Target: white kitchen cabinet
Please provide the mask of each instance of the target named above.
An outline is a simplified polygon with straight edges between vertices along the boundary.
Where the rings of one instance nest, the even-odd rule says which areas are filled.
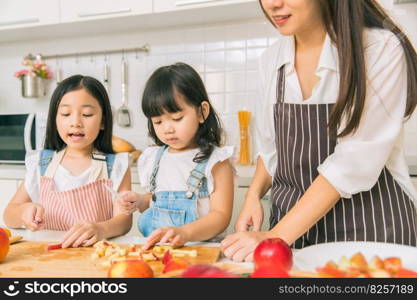
[[[230,223],[226,231],[227,235],[228,234],[234,233],[234,227],[237,220],[241,211],[245,199],[245,195],[248,189],[248,187],[236,187],[234,193],[234,198],[232,218]],[[265,231],[269,229],[270,204],[268,195],[267,197],[266,195],[261,201],[261,202],[263,206],[264,213],[264,217],[262,227],[261,226],[262,231]]]
[[[9,180],[1,179],[0,182],[0,192],[1,190],[0,197],[0,227],[4,227],[3,214],[5,209],[11,199],[15,193],[17,189],[18,185],[18,181],[16,180]]]
[[[154,0],[154,12],[164,12],[177,10],[197,8],[207,7],[218,6],[229,4],[233,4],[254,2],[258,0]]]
[[[0,0],[0,30],[24,27],[28,27],[51,24],[59,22],[59,1],[55,0],[29,1],[31,0]]]
[[[152,0],[89,0],[87,1],[83,0],[61,0],[61,23],[69,22],[117,17],[131,15],[135,15],[152,13]]]

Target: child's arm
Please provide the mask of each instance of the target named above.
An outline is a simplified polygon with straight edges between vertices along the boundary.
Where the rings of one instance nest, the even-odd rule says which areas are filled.
[[[234,188],[232,167],[228,159],[216,164],[212,170],[215,190],[210,196],[210,212],[201,218],[191,223],[176,228],[172,227],[161,228],[156,230],[149,236],[145,245],[144,249],[148,248],[159,241],[162,243],[169,242],[173,245],[182,245],[189,241],[199,241],[209,239],[224,231],[227,227],[230,221],[232,213]]]
[[[276,224],[274,228],[266,232],[239,232],[225,238],[222,242],[222,250],[227,257],[236,261],[248,261],[252,260],[253,252],[260,241],[267,238],[278,237],[283,239],[290,245],[293,243],[310,228],[315,224],[335,205],[340,198],[340,194],[323,176],[319,175],[313,182],[301,198],[287,214]]]
[[[131,214],[138,210],[141,212],[145,211],[149,206],[149,205],[152,195],[151,193],[144,194],[140,194],[132,191],[125,191],[121,193],[120,192],[120,197],[118,199],[118,204],[120,207],[121,212],[128,214]]]
[[[132,215],[127,215],[121,212],[117,204],[115,204],[113,210],[114,217],[104,222],[94,223],[85,222],[74,225],[64,236],[61,243],[63,248],[69,247],[90,246],[100,240],[122,235],[129,231],[132,225]],[[130,168],[128,168],[117,192],[127,191],[131,189],[131,175]]]
[[[44,210],[43,206],[39,204],[33,203],[28,193],[27,192],[23,182],[18,189],[16,193],[10,201],[5,210],[3,215],[4,221],[7,226],[11,228],[20,228],[24,226],[30,230],[34,231],[42,229],[44,225]]]

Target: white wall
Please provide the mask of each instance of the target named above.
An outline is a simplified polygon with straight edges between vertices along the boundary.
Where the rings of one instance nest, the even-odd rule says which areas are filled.
[[[255,83],[257,78],[257,58],[264,49],[274,41],[276,34],[271,25],[263,20],[253,21],[196,27],[176,28],[156,31],[140,32],[125,32],[118,34],[85,37],[35,41],[6,44],[0,44],[0,112],[5,113],[46,111],[48,106],[50,95],[56,84],[54,80],[51,81],[48,96],[38,100],[22,98],[20,94],[20,83],[12,74],[21,67],[22,57],[29,53],[41,53],[45,55],[61,53],[101,50],[116,48],[132,48],[148,43],[151,48],[150,54],[134,53],[124,54],[129,63],[129,106],[133,115],[134,127],[126,129],[114,125],[115,134],[128,139],[141,149],[148,145],[146,121],[140,110],[140,100],[145,81],[157,67],[181,61],[191,64],[201,75],[206,85],[212,102],[220,114],[228,133],[230,144],[236,144],[238,140],[238,124],[236,111],[245,107],[252,110],[258,100]],[[102,80],[103,74],[104,56],[98,57],[66,58],[59,62],[62,66],[64,78],[77,73],[94,76]],[[121,105],[120,70],[121,54],[115,54],[110,56],[111,70],[111,103],[116,108]],[[57,63],[54,59],[46,62],[54,69]]]
[[[257,58],[276,38],[277,33],[266,20],[248,20],[240,22],[178,28],[166,28],[162,30],[145,32],[133,31],[84,37],[28,41],[13,43],[0,43],[0,113],[34,112],[47,110],[50,95],[55,85],[55,81],[51,80],[48,95],[38,100],[22,98],[20,94],[20,83],[12,74],[23,66],[19,65],[27,53],[40,53],[47,55],[63,53],[137,47],[146,43],[150,44],[151,50],[149,55],[131,53],[124,55],[129,63],[129,106],[133,115],[133,127],[126,129],[114,125],[115,134],[127,139],[141,150],[148,145],[146,121],[140,110],[140,99],[145,81],[157,67],[179,61],[187,62],[196,68],[204,80],[212,101],[223,121],[228,135],[228,144],[238,144],[239,138],[238,124],[236,111],[245,108],[253,111],[256,104],[259,100],[255,84],[257,80]],[[78,73],[89,75],[102,79],[104,56],[62,59],[61,63],[64,77]],[[406,30],[413,42],[417,46],[417,4],[401,4],[394,7],[393,15]],[[116,108],[121,105],[120,78],[121,53],[110,57],[111,69],[111,103]],[[415,116],[407,125],[407,153],[417,156],[417,117]],[[54,59],[46,62],[54,69],[57,63]]]

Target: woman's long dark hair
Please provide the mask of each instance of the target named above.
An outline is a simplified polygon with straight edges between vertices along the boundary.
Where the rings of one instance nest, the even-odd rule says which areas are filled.
[[[318,0],[323,21],[328,33],[338,50],[340,78],[340,85],[338,98],[330,116],[329,127],[334,130],[340,126],[344,117],[346,121],[346,125],[340,133],[340,138],[356,131],[359,125],[366,98],[366,83],[367,77],[365,65],[365,54],[363,43],[363,32],[365,28],[374,28],[387,29],[397,36],[404,51],[407,68],[407,100],[404,118],[410,118],[417,104],[417,54],[409,39],[375,0]],[[260,0],[261,6],[267,16]]]
[[[201,110],[201,102],[207,101],[210,107],[208,115],[204,122],[200,124],[194,140],[200,150],[194,159],[195,162],[200,162],[209,158],[215,146],[220,146],[221,142],[222,132],[221,124],[217,115],[209,100],[205,87],[198,73],[190,66],[184,63],[177,63],[172,65],[160,67],[154,72],[148,80],[145,87],[142,100],[142,108],[143,112],[148,119],[148,128],[150,136],[159,147],[165,145],[157,136],[150,118],[160,116],[166,112],[171,113],[182,111],[176,101],[175,94],[178,93],[182,95],[187,103],[199,111]]]
[[[59,151],[65,148],[66,145],[59,135],[56,123],[56,119],[58,108],[63,96],[67,93],[78,90],[83,89],[89,93],[93,97],[97,100],[102,110],[102,119],[104,130],[100,130],[98,135],[93,144],[94,148],[103,153],[114,153],[112,146],[112,132],[113,124],[111,107],[108,95],[103,85],[96,79],[92,77],[79,75],[74,75],[67,78],[60,83],[54,91],[52,95],[49,107],[48,117],[44,148]]]

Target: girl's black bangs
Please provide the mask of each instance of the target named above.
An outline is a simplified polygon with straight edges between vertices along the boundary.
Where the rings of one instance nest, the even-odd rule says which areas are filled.
[[[168,87],[167,83],[161,84],[157,87],[149,92],[149,94],[144,96],[143,111],[147,118],[156,117],[163,115],[165,113],[174,113],[178,112],[182,110],[180,106],[176,103],[174,90],[170,82]]]

